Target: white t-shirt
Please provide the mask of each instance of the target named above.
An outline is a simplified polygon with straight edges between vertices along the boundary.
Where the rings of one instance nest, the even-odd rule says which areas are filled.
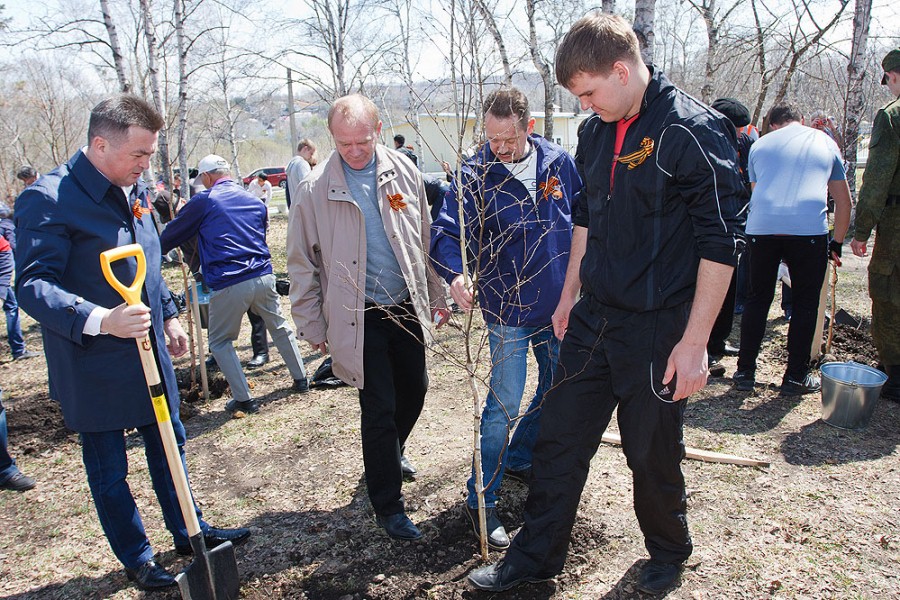
[[[266,180],[263,185],[259,185],[259,179],[255,178],[250,183],[247,188],[250,193],[259,198],[266,204],[268,204],[272,196],[272,184]]]
[[[532,200],[536,202],[537,192],[537,153],[533,145],[529,140],[530,151],[527,155],[518,161],[511,163],[501,163],[505,166],[512,176],[521,182],[531,195]]]

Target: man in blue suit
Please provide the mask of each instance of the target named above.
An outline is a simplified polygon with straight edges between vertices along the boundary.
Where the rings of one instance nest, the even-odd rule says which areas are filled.
[[[134,338],[150,335],[168,399],[171,417],[183,464],[185,431],[179,417],[179,394],[170,355],[177,357],[187,352],[187,337],[177,318],[178,311],[161,275],[159,240],[149,212],[146,189],[139,179],[157,148],[157,134],[165,122],[149,104],[133,95],[118,95],[102,101],[91,112],[88,131],[88,146],[22,193],[17,200],[15,215],[18,238],[18,296],[21,306],[41,324],[52,396],[60,402],[67,427],[80,433],[88,481],[100,521],[113,552],[126,568],[126,574],[143,590],[176,585],[173,576],[157,564],[127,482],[127,461],[124,431],[135,427],[143,438],[150,476],[167,525],[179,554],[192,553],[157,427]],[[103,277],[98,256],[105,250],[137,242],[143,247],[147,262],[147,275],[140,305],[127,306]],[[208,548],[229,541],[237,545],[251,535],[248,529],[214,529],[204,522],[195,505]],[[135,259],[116,261],[113,269],[118,280],[131,284],[137,271]]]

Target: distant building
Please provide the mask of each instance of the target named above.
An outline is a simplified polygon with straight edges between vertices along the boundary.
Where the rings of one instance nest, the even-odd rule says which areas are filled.
[[[481,132],[478,132],[478,139],[473,139],[473,129],[476,119],[474,114],[460,115],[448,112],[435,114],[423,113],[418,115],[422,147],[415,147],[414,151],[420,158],[420,168],[426,172],[442,172],[441,161],[447,161],[454,167],[457,161],[458,147],[457,133],[460,129],[460,118],[465,120],[464,154],[474,144],[481,142]],[[577,126],[592,113],[577,114],[570,112],[557,112],[553,114],[554,126],[553,141],[574,155],[577,142]],[[395,134],[402,134],[406,139],[407,145],[415,144],[417,136],[411,123],[402,123],[391,127],[386,124],[382,135],[385,140],[390,140]],[[545,116],[545,112],[532,112],[535,122],[534,132],[543,135]]]

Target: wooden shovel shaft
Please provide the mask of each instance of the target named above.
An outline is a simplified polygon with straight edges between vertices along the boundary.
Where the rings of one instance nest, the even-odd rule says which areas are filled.
[[[179,504],[189,537],[201,532],[185,471],[175,437],[167,401],[153,352],[153,348],[149,336],[145,336],[141,339],[136,339],[140,358],[169,468],[173,479]],[[100,257],[102,271],[109,284],[120,293],[128,305],[141,304],[141,292],[146,274],[146,262],[142,247],[136,243],[103,252]],[[129,287],[119,281],[112,271],[111,264],[116,261],[133,256],[137,261],[137,268],[134,281]]]

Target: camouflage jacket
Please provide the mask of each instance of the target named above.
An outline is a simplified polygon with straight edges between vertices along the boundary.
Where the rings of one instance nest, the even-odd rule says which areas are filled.
[[[869,154],[856,209],[855,230],[854,239],[861,241],[867,241],[873,228],[883,223],[886,210],[891,212],[900,211],[900,206],[895,205],[886,209],[887,196],[900,196],[900,99],[896,99],[878,111],[874,121],[869,147]]]

